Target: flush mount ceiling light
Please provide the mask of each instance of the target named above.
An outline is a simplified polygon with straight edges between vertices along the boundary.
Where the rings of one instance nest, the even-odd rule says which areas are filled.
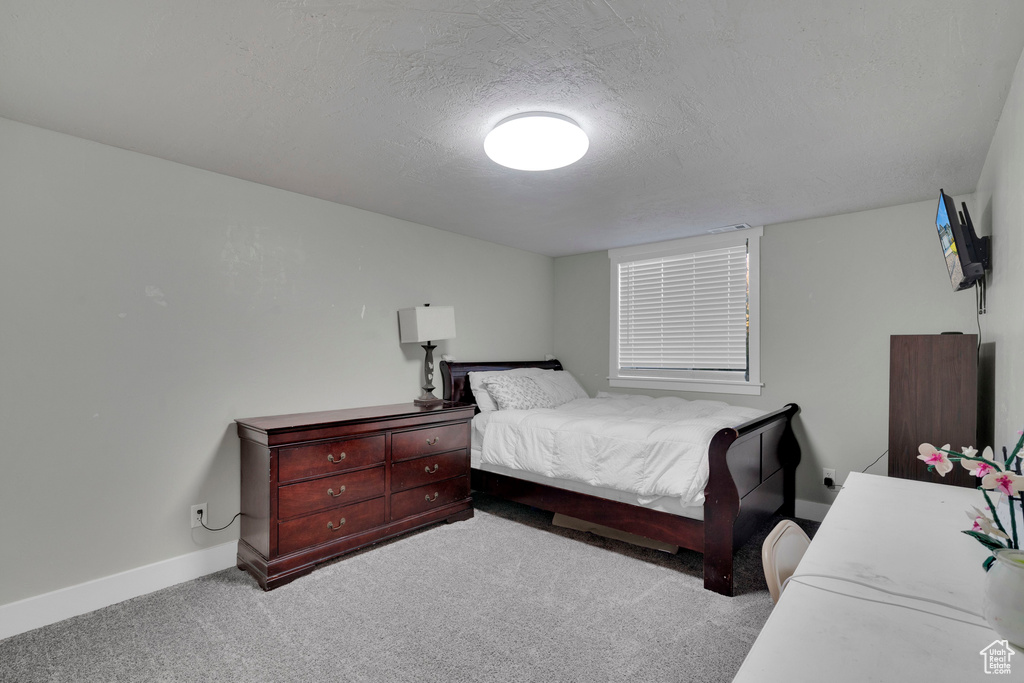
[[[508,117],[499,123],[484,139],[484,149],[487,156],[500,165],[519,170],[532,171],[544,171],[568,166],[583,157],[589,148],[589,141],[585,132],[570,118],[556,114],[540,112],[529,112]]]

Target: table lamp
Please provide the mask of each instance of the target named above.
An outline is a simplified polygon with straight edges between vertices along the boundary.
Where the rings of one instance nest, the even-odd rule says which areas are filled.
[[[432,383],[434,372],[433,351],[436,347],[432,341],[454,338],[456,334],[454,308],[450,306],[433,306],[427,305],[399,310],[400,343],[421,343],[425,351],[424,374],[424,383],[421,396],[413,401],[416,405],[431,407],[442,404],[443,400],[433,395],[434,387]]]

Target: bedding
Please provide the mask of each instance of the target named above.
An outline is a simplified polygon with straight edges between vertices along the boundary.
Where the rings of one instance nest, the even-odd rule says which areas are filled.
[[[522,470],[518,470],[503,466],[484,463],[481,457],[481,451],[487,423],[496,412],[492,411],[475,415],[471,423],[471,445],[470,456],[472,468],[537,483],[550,485],[566,490],[668,513],[682,516],[696,520],[703,520],[704,514],[703,505],[685,506],[676,498],[662,496],[640,502],[635,494],[604,487],[591,486],[583,482],[552,478]]]
[[[488,415],[480,451],[481,467],[493,466],[630,494],[643,506],[663,497],[673,498],[683,508],[703,505],[708,476],[708,446],[714,434],[722,428],[734,427],[766,413],[760,410],[730,405],[719,401],[689,401],[675,397],[654,398],[647,396],[620,394],[599,394],[597,399],[574,399],[553,409],[521,410],[497,410]]]
[[[578,398],[589,398],[589,396],[572,374],[567,371],[547,371],[542,374],[531,376],[533,380],[550,398],[554,408],[558,406]]]
[[[678,498],[662,496],[640,502],[635,494],[604,487],[591,486],[581,482],[562,479],[556,479],[521,470],[516,470],[498,465],[488,465],[480,461],[480,451],[471,451],[471,465],[474,469],[515,478],[525,481],[552,486],[562,490],[593,496],[607,500],[645,508],[649,510],[668,513],[699,521],[704,520],[704,505],[683,505]]]

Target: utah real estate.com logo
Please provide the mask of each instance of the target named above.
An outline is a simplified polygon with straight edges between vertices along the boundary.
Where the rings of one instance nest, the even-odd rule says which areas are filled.
[[[1011,657],[1018,653],[1011,649],[1007,640],[996,640],[979,652],[984,659],[984,674],[1011,674]]]

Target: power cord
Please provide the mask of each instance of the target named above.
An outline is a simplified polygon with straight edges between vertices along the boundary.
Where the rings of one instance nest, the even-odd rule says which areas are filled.
[[[218,528],[213,528],[207,527],[203,519],[203,515],[202,511],[198,511],[199,519],[201,526],[205,529],[209,531],[216,532],[222,531],[229,527],[237,519],[241,516],[241,512],[237,513],[225,526]]]
[[[880,461],[882,457],[883,457],[888,453],[888,449],[887,449],[870,464],[863,469],[860,473],[866,473],[868,469],[869,469]]]
[[[984,312],[985,300],[983,286],[981,285],[976,285],[976,301],[977,305],[976,312],[976,321],[978,332],[978,348],[980,352],[982,333],[980,322],[980,315]],[[982,283],[982,280],[977,281]]]
[[[826,477],[824,480],[824,485],[830,490],[834,491],[843,489],[844,487],[835,483],[831,477]],[[876,464],[888,453],[888,449],[881,454],[871,463],[864,468],[860,473],[866,473],[868,469],[869,469]]]

